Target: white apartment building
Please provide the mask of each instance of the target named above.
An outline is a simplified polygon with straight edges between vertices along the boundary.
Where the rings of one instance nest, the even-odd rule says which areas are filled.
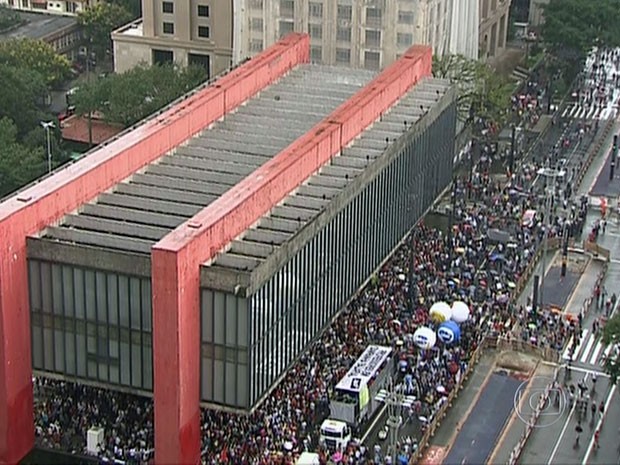
[[[43,13],[47,13],[69,15],[76,15],[87,7],[98,2],[100,0],[76,0],[72,1],[33,0],[0,0],[0,6],[6,6],[17,10]]]
[[[237,61],[254,54],[271,44],[291,31],[308,33],[311,38],[311,60],[317,62],[378,69],[392,62],[413,44],[430,44],[436,54],[448,53],[450,46],[449,42],[453,0],[234,0],[235,6],[234,24],[234,57]]]
[[[194,62],[203,65],[211,75],[218,74],[234,64],[254,55],[292,31],[308,33],[311,38],[311,59],[316,62],[379,69],[391,63],[413,44],[431,44],[434,54],[457,53],[473,58],[494,56],[505,44],[508,0],[460,0],[142,0],[143,18],[114,32],[115,69],[122,72],[141,62],[174,62],[184,65]]]

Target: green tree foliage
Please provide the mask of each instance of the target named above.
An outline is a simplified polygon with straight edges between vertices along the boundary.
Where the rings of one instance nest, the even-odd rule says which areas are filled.
[[[620,344],[620,313],[616,313],[606,324],[603,331],[603,336],[602,340],[605,345],[614,344]],[[612,350],[609,356],[605,362],[605,370],[610,375],[612,383],[616,383],[620,374],[620,360],[619,360],[615,350]]]
[[[541,31],[543,40],[555,56],[567,60],[581,60],[594,46],[613,47],[620,46],[620,5],[617,0],[552,0],[544,8],[545,22]]]
[[[39,74],[48,86],[61,82],[69,76],[71,64],[69,60],[64,56],[57,54],[52,47],[52,46],[40,40],[28,39],[15,39],[0,43],[0,65],[4,64],[18,68],[26,69]]]
[[[457,100],[459,120],[465,121],[475,118],[481,118],[500,123],[505,119],[513,87],[509,81],[496,74],[488,65],[481,61],[470,59],[461,55],[446,55],[433,57],[433,77],[448,79],[456,86],[458,95]]]
[[[0,196],[4,196],[32,181],[44,173],[46,169],[46,160],[43,148],[32,149],[17,142],[17,129],[14,123],[8,118],[0,118]]]
[[[109,0],[109,3],[116,4],[124,8],[131,13],[132,19],[136,19],[142,16],[141,0]]]
[[[17,11],[10,9],[5,6],[0,6],[0,32],[8,30],[20,25],[23,21],[21,17]]]
[[[0,118],[10,118],[18,129],[18,137],[22,138],[31,130],[38,127],[41,120],[47,116],[40,107],[47,90],[43,78],[36,72],[26,68],[0,64],[0,84],[5,91],[0,91]]]
[[[83,26],[86,36],[90,39],[93,50],[97,56],[104,57],[107,51],[111,49],[111,32],[117,28],[129,22],[134,18],[133,14],[124,7],[121,2],[115,3],[100,2],[93,6],[86,9],[78,14],[78,21]]]
[[[198,85],[206,79],[205,71],[198,67],[191,67],[180,69],[173,66],[139,66],[125,73],[109,75],[81,86],[74,96],[76,111],[80,114],[86,114],[93,111],[100,112],[107,122],[121,124],[126,127],[130,126],[153,113]]]

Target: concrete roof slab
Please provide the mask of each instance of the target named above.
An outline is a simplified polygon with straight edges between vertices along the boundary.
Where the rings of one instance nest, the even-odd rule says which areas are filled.
[[[152,245],[152,241],[133,238],[122,237],[104,233],[81,231],[69,228],[49,227],[46,231],[45,238],[49,238],[77,244],[94,245],[102,246],[105,248],[127,250],[127,251],[148,254]]]
[[[218,122],[116,186],[111,193],[102,194],[96,201],[83,207],[77,215],[69,217],[58,230],[50,230],[54,240],[71,242],[77,239],[90,246],[119,250],[126,246],[128,252],[150,253],[150,248],[167,228],[172,229],[208,205],[308,131],[365,85],[376,75],[373,71],[311,65],[302,65]],[[330,190],[339,185],[329,183],[307,187],[307,195],[291,200],[292,206],[282,205],[264,225],[234,245],[240,252],[230,266],[237,266],[243,255],[265,250],[262,245],[250,245],[267,241],[267,245],[283,240],[281,229],[291,233],[297,230],[297,218],[306,219],[322,207],[333,194]],[[293,215],[292,223],[287,219],[287,215]],[[133,242],[137,236],[144,242]]]
[[[209,159],[175,154],[175,156],[166,156],[160,160],[160,164],[165,165],[178,166],[226,174],[245,177],[256,169],[257,165],[249,165],[241,163],[235,163],[218,160],[209,160]]]
[[[109,194],[103,194],[98,197],[97,204],[104,205],[115,206],[159,213],[185,216],[189,218],[196,214],[202,208],[195,205],[187,205],[179,203],[166,201],[149,199],[113,193]]]
[[[141,211],[133,209],[102,205],[100,204],[85,204],[80,211],[80,216],[110,219],[135,222],[140,225],[148,225],[170,229],[176,227],[185,221],[186,217]]]
[[[184,191],[193,192],[218,196],[222,194],[229,189],[228,185],[219,184],[190,180],[183,177],[176,177],[151,174],[137,174],[131,177],[130,183],[148,186],[177,189],[181,186]]]

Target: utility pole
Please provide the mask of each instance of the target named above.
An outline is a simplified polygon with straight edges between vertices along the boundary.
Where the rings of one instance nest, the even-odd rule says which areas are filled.
[[[92,41],[91,37],[88,37],[86,49],[86,65],[87,83],[90,84],[91,79],[90,72]],[[92,117],[92,108],[89,108],[88,117],[88,129],[89,145],[89,149],[93,147],[93,140]]]
[[[512,176],[513,173],[515,157],[515,150],[516,128],[516,124],[514,123],[512,124],[511,137],[510,157],[509,160],[509,171]]]
[[[449,215],[449,219],[447,235],[450,257],[452,260],[452,253],[453,249],[452,244],[453,225],[456,207],[457,199],[457,177],[454,175],[451,187],[451,205]]]
[[[375,398],[378,402],[385,403],[388,409],[388,419],[386,423],[389,428],[389,453],[392,459],[392,463],[397,463],[397,455],[399,430],[402,424],[402,412],[403,408],[411,408],[415,400],[415,396],[408,396],[403,393],[403,386],[395,386],[392,377],[387,384],[387,389],[381,389]]]
[[[618,135],[616,134],[613,138],[613,142],[612,151],[610,155],[611,156],[610,165],[610,169],[609,180],[612,181],[614,177],[614,174],[617,154],[618,152]]]
[[[51,145],[50,130],[56,126],[52,120],[47,122],[43,121],[39,124],[44,128],[46,132],[47,146],[47,157],[48,173],[51,173],[52,169],[52,156]]]
[[[560,170],[560,171],[549,168],[542,168],[538,170],[538,175],[543,176],[545,180],[545,207],[543,247],[543,255],[541,261],[542,269],[540,273],[540,287],[539,289],[540,303],[538,307],[543,308],[544,302],[544,287],[547,264],[548,246],[548,237],[551,224],[550,218],[551,216],[551,209],[552,197],[555,193],[556,178],[564,176],[564,171]],[[551,180],[551,188],[549,185],[549,180]]]

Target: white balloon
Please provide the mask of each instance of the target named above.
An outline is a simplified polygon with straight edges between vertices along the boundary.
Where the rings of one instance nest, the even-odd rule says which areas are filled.
[[[431,328],[425,327],[420,327],[414,332],[413,339],[414,343],[422,349],[429,349],[435,346],[437,340],[437,336],[435,332]]]
[[[433,320],[440,323],[449,320],[452,316],[452,308],[445,302],[440,301],[433,304],[430,309],[430,315]]]
[[[461,323],[467,321],[470,315],[470,310],[468,306],[465,302],[459,301],[455,301],[452,306],[452,320],[457,323]]]

